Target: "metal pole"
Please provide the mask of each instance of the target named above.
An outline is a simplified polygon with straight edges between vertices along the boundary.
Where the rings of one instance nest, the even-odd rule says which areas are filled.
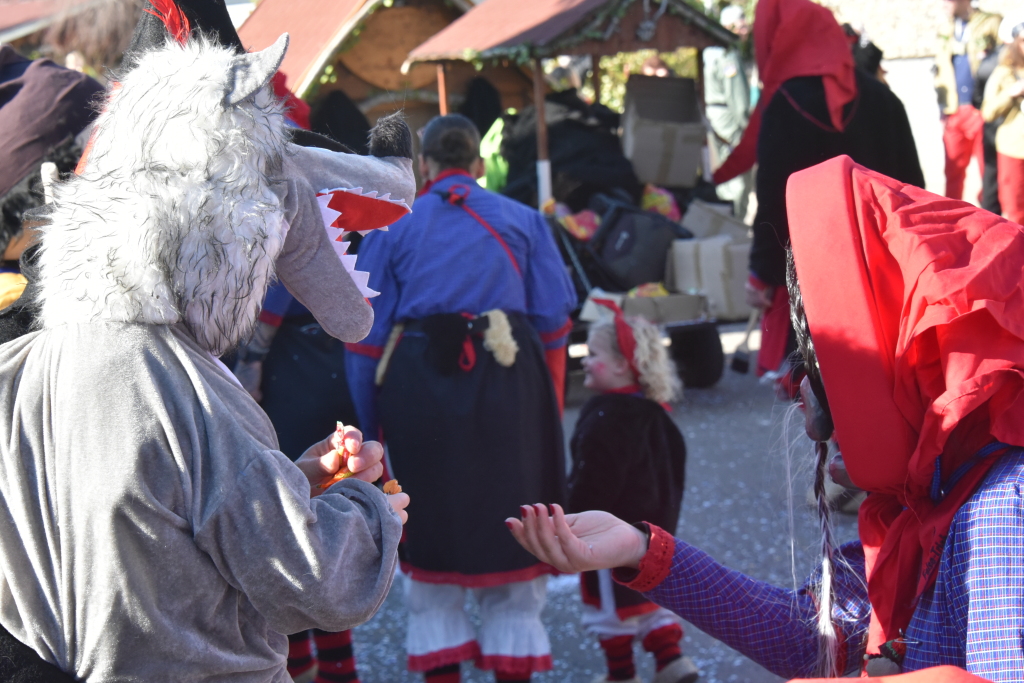
[[[443,62],[437,64],[437,77],[439,104],[439,111],[442,116],[448,114],[448,103],[446,79],[445,66]]]
[[[551,170],[548,151],[548,131],[546,121],[544,75],[539,58],[534,60],[534,70],[533,74],[534,86],[534,101],[536,112],[537,155],[538,203],[538,208],[542,208],[552,194]]]

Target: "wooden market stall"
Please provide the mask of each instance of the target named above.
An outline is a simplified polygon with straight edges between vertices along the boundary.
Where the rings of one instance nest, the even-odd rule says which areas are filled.
[[[471,79],[483,75],[498,89],[504,107],[523,107],[532,100],[532,83],[528,70],[497,59],[480,73],[466,61],[446,69],[443,83],[438,82],[438,68],[430,63],[403,70],[402,66],[409,51],[449,25],[474,6],[471,0],[262,0],[238,31],[246,48],[261,49],[269,45],[283,32],[290,32],[290,47],[281,68],[291,89],[312,105],[334,90],[343,91],[360,109],[372,125],[379,117],[401,109],[412,128],[417,129],[439,112],[439,103],[457,102]]]
[[[600,57],[645,49],[669,52],[685,46],[702,50],[706,47],[727,45],[737,40],[736,36],[684,0],[502,0],[486,0],[411,51],[403,67],[407,72],[433,62],[442,81],[448,69],[460,63],[488,64],[500,60],[531,66],[534,85],[533,99],[537,107],[538,195],[541,205],[551,196],[551,177],[544,109],[545,84],[540,59],[565,55],[590,55],[596,68]]]

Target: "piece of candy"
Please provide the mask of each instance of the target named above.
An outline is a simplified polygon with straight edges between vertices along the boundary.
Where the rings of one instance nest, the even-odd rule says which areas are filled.
[[[342,445],[336,449],[341,459],[341,468],[333,475],[317,485],[316,489],[324,489],[328,488],[335,483],[354,476],[354,473],[349,470],[347,466],[347,462],[350,454],[344,447],[344,440],[342,440]],[[337,421],[336,432],[343,435],[344,429],[344,423]]]

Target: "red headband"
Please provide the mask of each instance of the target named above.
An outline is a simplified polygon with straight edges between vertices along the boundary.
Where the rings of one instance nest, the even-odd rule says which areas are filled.
[[[614,301],[607,299],[592,299],[594,303],[610,310],[614,313],[614,319],[616,335],[619,348],[637,378],[639,378],[640,374],[635,364],[634,358],[636,347],[636,342],[632,328],[625,319],[623,311]]]

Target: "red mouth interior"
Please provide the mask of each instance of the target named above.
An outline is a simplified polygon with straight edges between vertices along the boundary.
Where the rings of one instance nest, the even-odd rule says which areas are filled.
[[[329,208],[342,213],[330,226],[347,231],[362,231],[381,228],[390,225],[410,212],[409,208],[401,204],[350,192],[340,191],[329,192],[331,198],[328,203]]]

